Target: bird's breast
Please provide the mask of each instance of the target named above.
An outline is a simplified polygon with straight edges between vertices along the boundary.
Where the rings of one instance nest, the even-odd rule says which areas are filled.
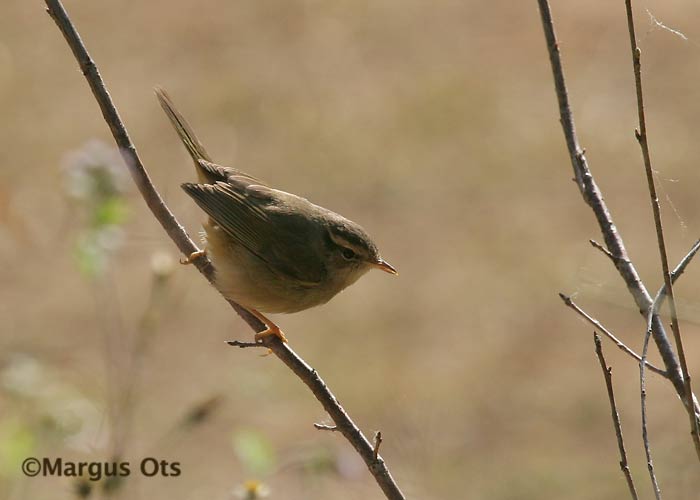
[[[215,286],[226,298],[246,307],[269,313],[292,313],[307,309],[327,302],[339,291],[324,281],[314,282],[304,282],[288,278],[271,268],[269,264],[238,243],[213,223],[207,223],[205,227],[207,253],[215,269]]]

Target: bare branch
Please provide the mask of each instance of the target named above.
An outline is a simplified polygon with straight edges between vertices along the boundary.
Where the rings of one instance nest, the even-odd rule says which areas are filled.
[[[199,250],[165,204],[153,185],[146,171],[107,91],[96,65],[89,55],[76,30],[59,0],[45,0],[47,11],[55,22],[72,51],[89,85],[124,159],[128,169],[142,196],[153,214],[182,253],[187,256]],[[265,337],[264,344],[306,384],[333,420],[340,431],[362,458],[386,497],[393,500],[405,498],[381,457],[375,458],[373,446],[351,419],[317,373],[287,345],[274,336]],[[232,301],[228,301],[237,313],[257,332],[264,330],[265,326],[244,308]],[[211,282],[213,281],[213,267],[207,259],[196,259],[193,263],[202,274]]]
[[[665,298],[666,285],[663,285],[657,293],[647,315],[647,326],[643,346],[642,357],[643,363],[640,363],[640,393],[641,407],[642,429],[642,436],[647,462],[647,467],[657,500],[660,499],[660,491],[657,479],[655,475],[648,433],[646,405],[646,375],[645,370],[649,340],[651,335],[652,325],[654,318],[658,317],[658,312]],[[700,241],[699,239],[671,273],[672,282],[675,282],[682,274],[700,248]]]
[[[684,384],[684,393],[683,398],[689,417],[692,435],[698,459],[700,460],[700,425],[696,411],[691,385],[691,380],[688,370],[678,320],[671,276],[669,266],[659,203],[656,188],[648,141],[642,85],[641,68],[641,49],[637,46],[631,0],[625,0],[628,28],[632,55],[637,103],[639,126],[635,134],[641,148],[649,193],[651,202],[664,281],[671,320],[671,328],[673,332]]]
[[[618,232],[599,188],[590,172],[584,152],[579,144],[570,105],[557,41],[548,0],[538,0],[542,24],[550,60],[560,114],[560,119],[575,176],[584,201],[591,207],[604,238],[606,247],[613,256],[615,266],[634,299],[641,314],[645,315],[652,303],[652,299],[629,258],[621,236]],[[678,394],[684,397],[685,391],[683,378],[677,357],[669,340],[662,322],[657,317],[653,323],[653,336],[665,365],[667,374]]]
[[[627,482],[630,493],[633,499],[637,500],[638,497],[629,466],[628,467],[626,452],[622,433],[621,424],[614,396],[612,381],[612,368],[608,367],[603,354],[601,341],[599,336],[594,333],[595,350],[603,372],[611,408],[611,413],[617,439],[620,456],[620,467]]]
[[[616,344],[618,348],[632,357],[638,362],[642,362],[642,357],[640,356],[618,339],[615,335],[606,328],[597,320],[591,316],[578,306],[569,296],[559,293],[560,297],[568,307],[572,308],[575,312],[585,319],[599,331],[605,335]],[[668,379],[668,374],[663,370],[653,365],[645,360],[646,365],[654,372]]]

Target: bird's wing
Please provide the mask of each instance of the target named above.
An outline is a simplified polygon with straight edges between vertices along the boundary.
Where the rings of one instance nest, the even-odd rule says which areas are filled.
[[[205,174],[207,179],[206,183],[213,184],[218,181],[227,182],[232,180],[241,187],[244,187],[248,185],[254,185],[267,186],[266,183],[240,170],[230,167],[226,167],[201,159],[196,162]]]
[[[270,269],[285,278],[294,280],[299,287],[312,287],[320,283],[325,276],[326,269],[317,247],[313,245],[318,230],[317,225],[296,211],[288,209],[280,192],[263,185],[252,183],[256,180],[249,175],[228,168],[226,181],[218,181],[212,184],[183,184],[182,188],[231,238],[267,264]]]

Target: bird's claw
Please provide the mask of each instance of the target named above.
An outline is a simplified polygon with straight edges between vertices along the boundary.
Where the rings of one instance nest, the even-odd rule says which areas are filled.
[[[189,256],[184,259],[180,259],[180,261],[179,261],[181,265],[187,265],[191,264],[196,260],[201,257],[206,255],[206,249],[202,249],[204,250],[199,250],[191,253]]]

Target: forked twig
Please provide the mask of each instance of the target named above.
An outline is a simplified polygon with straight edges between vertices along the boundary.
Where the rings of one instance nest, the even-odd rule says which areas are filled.
[[[666,292],[661,290],[656,298],[652,299],[627,255],[622,239],[614,224],[598,187],[590,173],[583,149],[579,145],[570,108],[560,55],[548,0],[538,0],[539,8],[558,101],[561,122],[575,175],[584,200],[592,208],[605,240],[605,247],[599,244],[593,244],[605,253],[613,262],[633,297],[640,311],[647,319],[647,328],[642,356],[639,364],[642,401],[643,437],[648,467],[656,497],[660,500],[660,491],[653,469],[646,422],[646,405],[645,370],[648,366],[647,359],[649,337],[653,336],[666,368],[666,374],[683,402],[690,418],[694,444],[699,457],[698,404],[692,392],[678,328],[675,306],[672,306],[672,326],[680,357],[679,361],[670,342],[658,313],[658,307]],[[669,271],[655,191],[646,135],[643,103],[641,91],[640,52],[636,45],[631,10],[631,0],[626,0],[630,37],[633,54],[640,126],[637,136],[643,151],[648,178],[651,177],[650,191],[657,229],[657,234],[664,271],[664,286],[662,290],[667,290],[672,296],[672,281],[678,276],[697,251],[695,247],[681,263],[679,273],[673,277]]]
[[[639,311],[645,316],[653,300],[629,258],[623,240],[614,223],[601,192],[590,171],[584,152],[579,143],[570,106],[557,39],[555,33],[548,0],[538,0],[539,7],[558,103],[561,123],[575,177],[584,200],[591,208],[604,238],[606,248],[614,258],[613,262],[635,302]],[[677,357],[659,318],[654,317],[652,333],[665,366],[667,375],[679,395],[685,396],[684,381]]]
[[[598,321],[587,313],[574,302],[569,296],[559,293],[560,298],[564,301],[564,303],[587,321],[616,344],[618,348],[635,359],[639,364],[644,359],[622,342],[611,332]],[[668,379],[668,374],[663,370],[644,360],[649,369],[662,376]]]
[[[87,81],[117,144],[121,154],[132,177],[147,205],[169,236],[184,255],[190,255],[198,249],[163,201],[153,185],[146,171],[107,91],[96,65],[89,55],[75,28],[69,18],[60,0],[45,0],[47,11],[58,27],[72,51]],[[382,458],[374,456],[374,447],[345,411],[317,373],[287,345],[273,336],[264,338],[264,344],[306,384],[334,422],[339,430],[362,458],[386,497],[393,500],[405,499]],[[265,326],[245,309],[232,301],[227,301],[255,332],[263,331]],[[213,282],[213,267],[207,259],[196,259],[194,265],[209,281]]]
[[[657,500],[660,500],[661,494],[657,479],[655,475],[652,457],[650,442],[648,436],[648,418],[646,408],[646,374],[645,370],[649,341],[651,334],[652,322],[655,317],[658,317],[658,312],[661,307],[666,296],[666,285],[664,284],[658,291],[650,308],[647,314],[647,326],[644,339],[642,355],[642,359],[643,363],[640,363],[640,389],[642,436],[647,462],[647,467],[655,494]],[[674,282],[680,277],[690,262],[700,249],[700,240],[697,240],[690,250],[671,273],[671,281]]]
[[[671,276],[668,260],[660,209],[655,183],[647,134],[641,72],[641,50],[637,45],[631,0],[625,0],[626,11],[636,91],[639,127],[634,133],[641,148],[649,193],[651,202],[664,281],[671,320],[671,328],[673,332],[684,384],[685,393],[683,398],[690,421],[691,432],[697,456],[700,461],[700,424],[694,403],[690,375],[688,371],[678,320]]]
[[[604,376],[611,409],[611,414],[617,439],[620,456],[620,467],[627,482],[630,493],[633,499],[637,500],[638,497],[629,466],[628,465],[620,419],[615,400],[612,382],[612,368],[608,367],[603,354],[601,340],[599,336],[594,333],[594,340],[596,353]]]

